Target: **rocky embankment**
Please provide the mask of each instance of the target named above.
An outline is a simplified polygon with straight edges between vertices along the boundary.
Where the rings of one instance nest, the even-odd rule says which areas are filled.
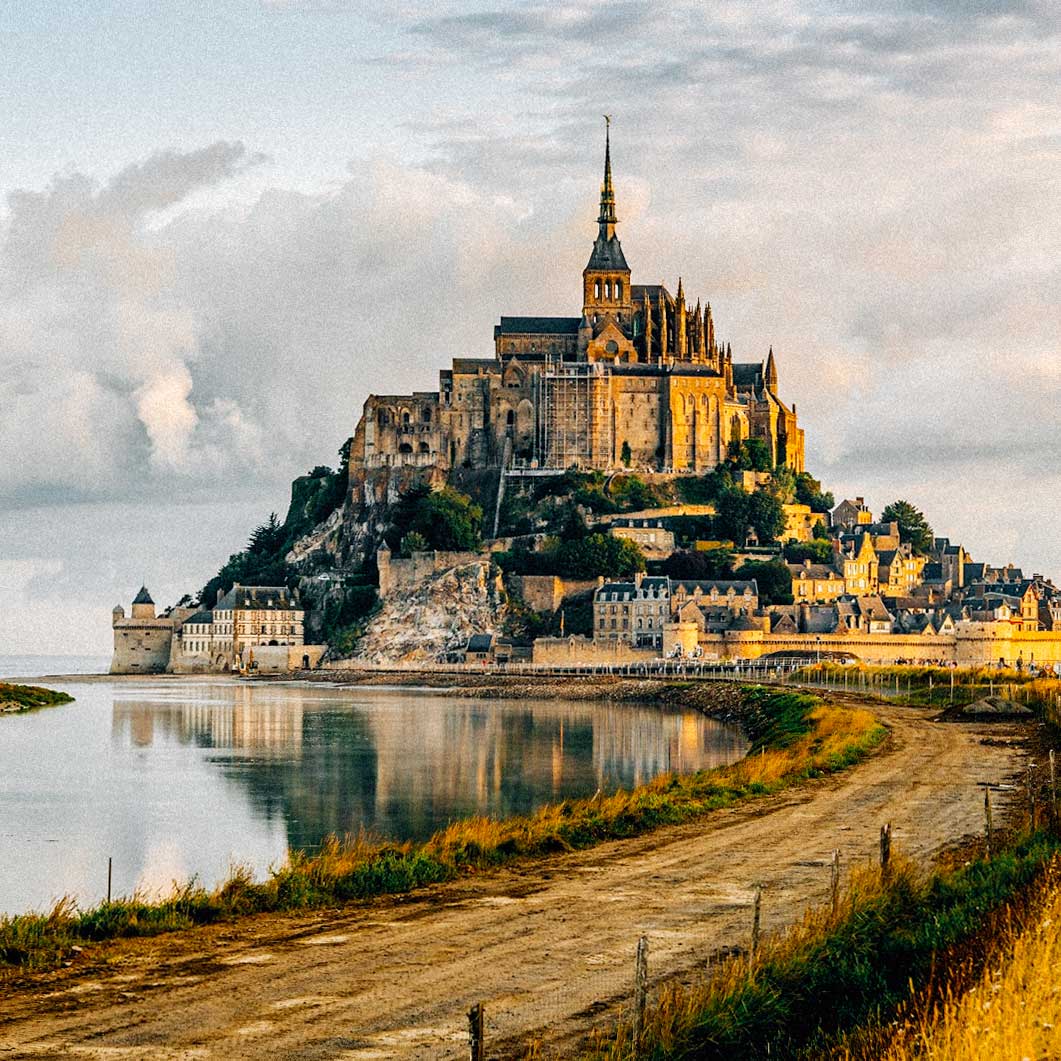
[[[346,685],[400,685],[455,690],[466,696],[487,699],[524,699],[603,700],[634,703],[655,703],[694,708],[722,721],[743,722],[750,714],[742,693],[742,686],[733,682],[712,682],[688,683],[603,676],[572,676],[561,678],[514,676],[470,672],[465,674],[431,672],[430,668],[421,671],[368,672],[356,669],[356,664],[351,660],[351,670],[316,670],[299,672],[298,680]]]
[[[407,592],[401,592],[386,600],[369,625],[351,662],[386,663],[431,662],[450,652],[463,650],[471,634],[497,632],[505,617],[507,605],[499,574],[491,574],[492,565],[487,559],[455,567],[434,575]]]

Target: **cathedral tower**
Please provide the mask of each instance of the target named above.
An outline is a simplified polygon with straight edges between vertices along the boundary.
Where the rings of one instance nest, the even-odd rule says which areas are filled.
[[[615,197],[612,181],[610,158],[610,118],[606,117],[606,147],[604,180],[601,187],[600,210],[598,220],[599,229],[589,261],[583,273],[583,315],[596,323],[609,315],[625,327],[631,326],[634,311],[630,281],[630,271],[615,231],[617,221]]]

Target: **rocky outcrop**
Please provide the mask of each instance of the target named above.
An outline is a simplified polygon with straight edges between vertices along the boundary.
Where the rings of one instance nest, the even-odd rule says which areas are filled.
[[[486,559],[451,568],[434,575],[406,593],[385,602],[370,624],[359,644],[354,660],[365,662],[404,662],[436,660],[451,652],[462,650],[473,633],[498,632],[506,613],[506,598],[497,569]]]

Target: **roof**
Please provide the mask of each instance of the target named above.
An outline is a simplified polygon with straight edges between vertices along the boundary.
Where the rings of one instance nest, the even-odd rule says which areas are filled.
[[[738,595],[748,592],[758,596],[757,584],[755,580],[738,581],[710,580],[671,580],[671,586],[672,592],[679,587],[692,594],[698,588],[703,592],[709,592],[713,589],[717,589],[719,593],[726,594],[731,589]]]
[[[201,611],[192,615],[185,620],[185,623],[193,623],[200,624],[213,622],[213,615],[211,611]]]
[[[500,335],[521,334],[547,335],[556,334],[577,334],[581,318],[577,317],[517,317],[501,316],[499,325],[495,327],[495,333]]]
[[[586,266],[586,270],[619,270],[629,272],[629,268],[626,262],[618,237],[613,235],[611,239],[606,239],[599,234],[594,243],[590,258]]]
[[[452,373],[476,374],[481,370],[488,372],[493,371],[498,371],[498,362],[495,358],[488,359],[454,358],[452,362]]]
[[[259,609],[271,607],[289,608],[300,608],[298,602],[293,599],[291,592],[286,586],[244,586],[237,584],[230,589],[215,606],[214,611],[230,611],[237,607]]]
[[[837,580],[842,579],[842,575],[829,565],[806,562],[802,563],[790,563],[786,565],[789,569],[793,578],[804,577],[816,579],[828,579]]]
[[[762,382],[762,367],[761,363],[741,364],[734,363],[732,367],[734,384],[739,387],[753,387]]]
[[[495,639],[495,635],[491,633],[478,633],[470,636],[467,645],[467,651],[476,652],[482,652],[489,651],[493,646]]]
[[[643,302],[647,294],[653,309],[657,306],[661,292],[665,301],[668,305],[673,305],[675,300],[663,284],[640,285],[635,283],[631,288],[631,297],[634,302]]]
[[[154,601],[151,597],[149,592],[145,586],[142,586],[132,603],[135,605],[146,604],[154,605]]]

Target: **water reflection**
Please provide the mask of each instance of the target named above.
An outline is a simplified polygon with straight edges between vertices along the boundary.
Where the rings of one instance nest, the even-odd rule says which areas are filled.
[[[625,704],[542,701],[490,701],[423,691],[250,684],[221,679],[54,683],[76,697],[76,703],[3,719],[0,746],[0,913],[42,908],[64,893],[94,903],[105,893],[107,858],[113,855],[116,893],[153,892],[196,875],[211,886],[239,862],[261,875],[291,847],[314,849],[327,834],[368,832],[400,839],[422,839],[455,818],[472,814],[505,815],[526,813],[547,802],[638,784],[662,772],[713,766],[738,758],[746,747],[739,733],[693,714]]]
[[[370,832],[398,839],[423,839],[452,819],[472,814],[508,815],[528,812],[545,802],[640,784],[661,772],[693,770],[729,762],[743,754],[745,744],[738,732],[691,712],[672,712],[624,704],[542,701],[496,701],[450,696],[421,691],[226,684],[186,688],[137,698],[115,696],[112,729],[114,739],[145,749],[157,741],[209,749],[208,759],[228,781],[247,792],[263,816],[284,818],[291,846],[313,848],[327,833]]]

